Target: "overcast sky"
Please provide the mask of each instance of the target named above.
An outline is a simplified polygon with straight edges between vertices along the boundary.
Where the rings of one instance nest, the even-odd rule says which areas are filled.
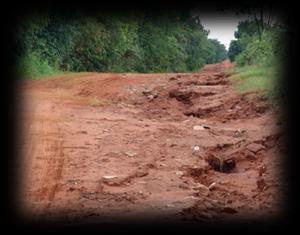
[[[200,20],[205,29],[210,31],[208,38],[214,39],[218,39],[221,43],[225,45],[226,49],[228,50],[230,43],[231,40],[235,39],[234,37],[234,33],[237,29],[238,22],[246,18],[244,17],[236,16],[236,15],[232,13],[212,12],[205,12],[201,13],[201,11],[197,10],[196,10],[192,12],[192,14],[196,14],[200,16]]]

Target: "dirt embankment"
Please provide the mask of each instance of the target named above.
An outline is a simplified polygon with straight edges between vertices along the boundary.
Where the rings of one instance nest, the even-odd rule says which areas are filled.
[[[23,212],[32,219],[48,219],[63,218],[72,222],[93,222],[116,221],[134,218],[135,222],[151,219],[185,221],[225,220],[238,218],[255,219],[279,215],[281,208],[281,196],[282,172],[280,167],[284,150],[282,143],[283,136],[275,114],[269,107],[266,100],[259,99],[254,96],[237,94],[225,76],[224,69],[231,64],[208,65],[200,73],[184,74],[102,74],[94,73],[73,77],[62,77],[49,80],[26,82],[20,86],[24,93],[23,117],[24,128],[23,161],[24,177],[22,201]]]

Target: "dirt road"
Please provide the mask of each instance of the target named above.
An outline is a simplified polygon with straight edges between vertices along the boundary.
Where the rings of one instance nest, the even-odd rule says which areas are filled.
[[[254,220],[278,215],[282,209],[281,202],[282,169],[281,164],[283,148],[281,126],[273,110],[269,108],[267,101],[252,94],[238,95],[223,72],[231,64],[224,63],[215,65],[208,65],[200,73],[182,74],[109,74],[87,73],[36,81],[26,81],[19,86],[24,93],[22,117],[24,128],[23,154],[22,158],[23,180],[22,208],[27,217],[35,220],[63,218],[71,222],[112,222],[127,219],[137,222],[150,220],[195,221],[238,219],[245,218]]]

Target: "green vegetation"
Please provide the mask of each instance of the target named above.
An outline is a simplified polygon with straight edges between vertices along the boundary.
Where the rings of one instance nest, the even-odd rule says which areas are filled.
[[[62,74],[62,73],[64,73],[54,66],[51,66],[47,60],[43,60],[33,54],[30,54],[20,58],[17,72],[18,76],[19,76],[26,79],[34,79],[39,78],[45,76],[50,76]]]
[[[272,89],[272,84],[274,84],[274,72],[271,67],[259,66],[246,66],[244,67],[237,67],[228,72],[232,75],[231,76],[230,79],[238,84],[237,89],[242,93],[254,91],[270,92]]]
[[[258,18],[253,12],[254,16],[254,20],[246,20],[239,23],[237,31],[235,33],[236,40],[231,41],[230,47],[228,53],[230,60],[236,63],[236,67],[233,69],[227,72],[232,75],[230,78],[236,85],[238,90],[243,93],[244,92],[258,91],[258,93],[270,98],[271,102],[276,104],[280,98],[285,95],[285,87],[282,79],[283,75],[282,71],[284,66],[284,60],[285,46],[283,38],[283,32],[284,28],[279,21],[271,23],[270,18],[267,21],[262,18]],[[262,16],[265,14],[259,14]]]
[[[225,48],[218,40],[207,39],[208,31],[204,29],[197,17],[191,17],[188,12],[171,11],[167,12],[152,12],[142,11],[138,13],[128,12],[124,13],[112,12],[100,12],[92,16],[88,16],[74,11],[72,15],[48,13],[31,15],[21,20],[16,39],[19,45],[17,70],[20,77],[33,78],[52,75],[67,72],[86,72],[90,71],[105,72],[141,72],[145,73],[160,72],[188,72],[200,70],[206,63],[216,63],[223,60],[228,56]]]
[[[276,106],[280,104],[282,96],[286,95],[285,93],[284,84],[282,79],[282,75],[279,71],[275,66],[259,65],[252,65],[250,66],[236,67],[227,71],[227,74],[230,75],[229,78],[234,84],[238,92],[242,93],[255,92],[259,96],[263,96],[270,99],[271,104]]]

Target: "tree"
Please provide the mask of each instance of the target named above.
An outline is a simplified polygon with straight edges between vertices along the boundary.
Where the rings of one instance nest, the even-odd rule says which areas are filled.
[[[230,43],[229,49],[228,52],[228,56],[231,62],[233,62],[234,61],[236,56],[240,54],[242,52],[242,48],[241,45],[240,45],[238,40],[232,40]]]

